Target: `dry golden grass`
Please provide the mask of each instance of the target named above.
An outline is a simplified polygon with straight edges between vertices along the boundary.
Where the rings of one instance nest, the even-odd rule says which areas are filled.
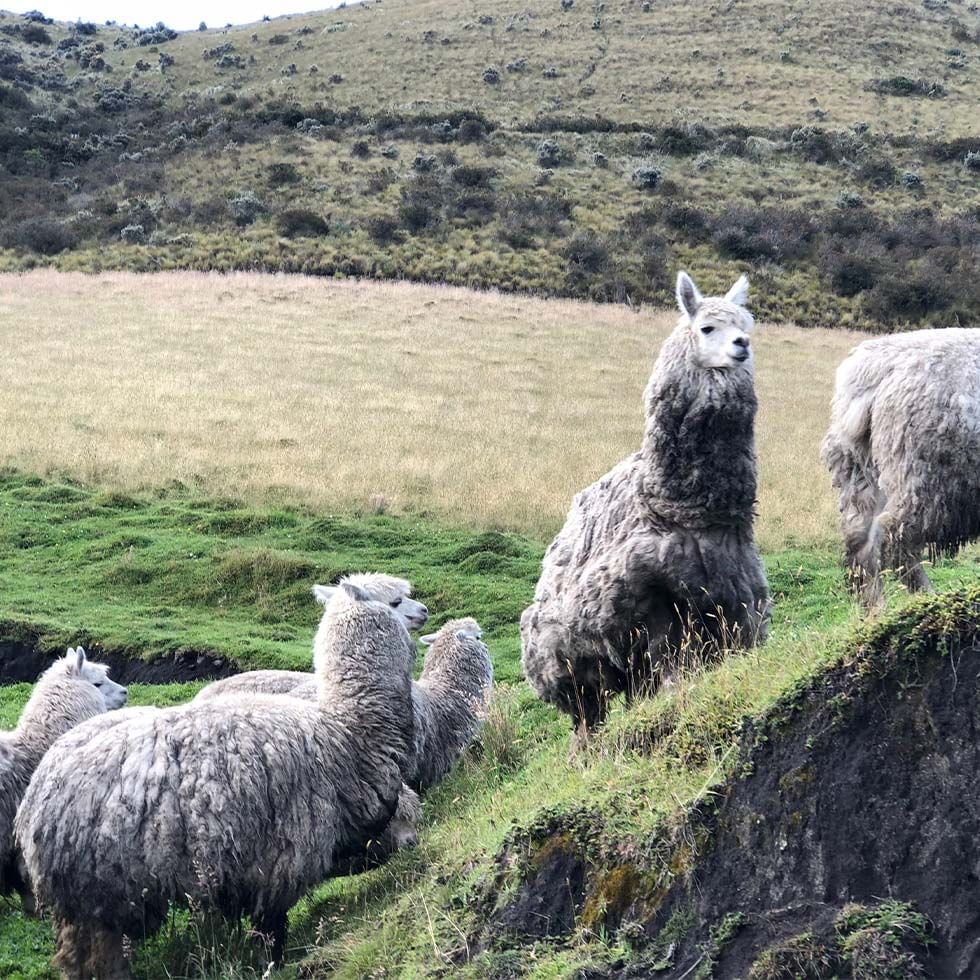
[[[0,278],[0,334],[5,352],[0,365],[0,462],[43,473],[58,471],[124,488],[158,486],[176,480],[212,493],[255,499],[279,498],[323,507],[425,513],[460,523],[550,535],[564,518],[573,494],[639,445],[642,431],[641,393],[660,343],[675,323],[674,314],[420,286],[241,274],[80,275],[40,271]],[[770,325],[757,331],[761,480],[759,538],[764,549],[825,541],[835,535],[836,505],[818,455],[836,366],[861,334]]]

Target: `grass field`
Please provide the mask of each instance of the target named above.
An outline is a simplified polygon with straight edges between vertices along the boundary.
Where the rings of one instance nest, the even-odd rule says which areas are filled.
[[[573,495],[641,445],[642,392],[661,342],[677,320],[674,312],[636,314],[624,308],[463,291],[451,288],[237,274],[69,275],[38,271],[23,276],[0,276],[0,329],[6,353],[0,365],[0,463],[126,490],[177,482],[205,494],[369,512],[407,513],[473,528],[515,530],[545,540],[561,525]],[[826,545],[836,534],[836,502],[817,454],[829,414],[834,369],[862,335],[850,332],[760,325],[755,340],[760,409],[757,428],[761,470],[758,534],[762,548],[771,551],[794,545]],[[731,284],[709,279],[703,285],[716,291]]]
[[[185,650],[232,658],[242,665],[306,666],[317,615],[308,587],[348,571],[374,569],[407,574],[438,622],[471,613],[484,625],[498,683],[488,725],[456,771],[427,798],[420,847],[367,874],[325,883],[292,910],[289,963],[276,977],[560,977],[630,959],[623,937],[577,927],[570,938],[519,944],[484,934],[488,901],[503,900],[514,879],[499,857],[506,841],[559,815],[589,814],[608,847],[643,855],[658,874],[656,840],[687,809],[711,796],[730,771],[742,719],[763,712],[776,698],[853,646],[860,613],[843,584],[832,494],[817,458],[835,366],[860,335],[762,325],[756,336],[760,401],[760,538],[776,608],[768,645],[679,677],[675,688],[628,710],[617,706],[606,732],[584,753],[569,760],[567,725],[520,681],[517,619],[532,593],[543,548],[576,491],[640,443],[642,386],[672,315],[437,288],[238,275],[64,276],[41,272],[0,278],[0,328],[6,354],[0,373],[0,596],[0,639],[28,634],[52,652],[72,643],[148,658]],[[262,973],[241,930],[213,926],[204,916],[177,911],[158,937],[135,947],[133,966],[139,980],[198,978],[257,980]],[[9,902],[0,907],[0,976],[49,979],[50,930]],[[940,591],[978,580],[980,555],[976,547],[930,570]],[[196,685],[133,686],[133,703],[175,703],[194,695]],[[0,689],[0,726],[12,726],[31,689],[22,683]],[[908,602],[892,583],[891,607]]]

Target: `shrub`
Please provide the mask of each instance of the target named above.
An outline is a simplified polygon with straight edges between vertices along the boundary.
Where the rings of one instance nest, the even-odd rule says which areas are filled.
[[[278,187],[299,182],[300,176],[298,171],[294,164],[287,162],[276,162],[268,166],[267,171],[267,181],[271,187]]]
[[[435,169],[437,162],[435,155],[417,154],[413,162],[413,168],[417,173],[424,174],[430,173]]]
[[[128,244],[144,244],[146,237],[145,230],[143,224],[131,224],[122,228],[120,232],[121,239]]]
[[[401,236],[398,219],[390,215],[380,215],[369,218],[365,224],[368,235],[374,242],[380,245],[390,244]]]
[[[563,233],[565,224],[571,215],[571,204],[565,197],[540,191],[522,190],[505,195],[500,201],[501,235],[513,248],[521,249],[536,246],[535,236],[556,236]]]
[[[526,59],[522,57],[506,64],[506,70],[511,73],[522,73],[526,71],[527,65]]]
[[[842,190],[838,195],[836,201],[837,207],[848,209],[860,208],[865,206],[864,198],[856,192],[848,190]]]
[[[924,189],[924,181],[920,174],[910,171],[905,173],[902,178],[902,183],[907,189],[914,190],[920,190]]]
[[[648,153],[656,148],[657,142],[655,137],[651,133],[643,132],[637,136],[637,150],[641,153]]]
[[[466,119],[460,124],[457,137],[459,143],[464,144],[479,143],[486,137],[486,127],[480,120],[474,119]]]
[[[601,168],[608,168],[608,157],[604,154],[598,151],[593,153],[593,162],[596,167]]]
[[[149,46],[162,44],[174,39],[178,36],[178,32],[159,22],[150,28],[136,30],[136,41],[139,46]]]
[[[49,33],[39,24],[31,23],[21,29],[21,38],[27,43],[33,45],[48,45],[52,44],[52,39]]]
[[[897,172],[893,163],[887,157],[870,157],[861,162],[857,169],[857,176],[872,187],[878,189],[894,185],[897,179]]]
[[[815,232],[811,219],[803,212],[789,209],[763,208],[741,205],[730,205],[723,210],[712,223],[712,240],[721,254],[727,257],[751,261],[766,259],[776,261],[799,259],[809,251]]]
[[[587,229],[576,232],[562,250],[562,254],[571,266],[579,270],[590,273],[600,272],[606,265],[609,260],[609,250],[604,241],[593,231]]]
[[[652,190],[657,188],[660,184],[663,178],[663,172],[661,168],[652,162],[648,161],[635,168],[631,176],[632,182],[642,189],[647,190]]]
[[[823,276],[828,279],[835,293],[841,296],[850,297],[867,290],[874,286],[879,269],[879,263],[875,258],[856,252],[840,251],[835,248],[823,248],[819,255],[818,266]]]
[[[444,200],[443,190],[436,176],[426,174],[414,177],[401,188],[401,201],[399,207],[399,216],[402,224],[414,234],[434,226],[439,222]]]
[[[236,225],[243,226],[252,224],[260,214],[267,210],[264,204],[253,191],[245,190],[229,200],[229,206]]]
[[[329,234],[329,224],[318,214],[306,208],[294,208],[283,211],[277,218],[277,226],[280,234],[290,238],[299,237],[314,237]]]
[[[662,213],[662,218],[665,225],[681,233],[688,241],[697,242],[705,240],[710,235],[710,216],[703,210],[693,205],[680,204],[669,204]]]
[[[885,323],[906,322],[916,322],[928,314],[945,308],[951,304],[952,296],[942,277],[929,269],[913,269],[897,267],[894,274],[881,279],[865,298],[864,307],[869,316]]]
[[[499,83],[502,78],[498,69],[492,66],[488,66],[482,73],[482,78],[484,82],[491,85],[495,85]]]
[[[901,74],[887,78],[873,79],[867,83],[866,88],[878,94],[904,97],[917,96],[933,98],[942,98],[947,94],[944,86],[938,81],[920,78],[915,79]]]
[[[16,249],[26,249],[42,255],[52,256],[75,247],[77,240],[71,229],[57,221],[44,217],[25,219],[6,229],[0,238],[0,242],[4,247]]]
[[[562,156],[562,151],[560,146],[556,140],[548,138],[541,141],[537,144],[536,151],[537,161],[540,166],[545,167],[552,167],[556,166],[560,163]]]
[[[369,143],[365,140],[356,140],[351,147],[351,155],[356,158],[361,159],[368,159],[371,155],[371,149]]]
[[[964,166],[969,170],[976,171],[980,171],[980,151],[968,151],[964,158]]]
[[[369,173],[367,179],[367,192],[371,194],[376,194],[381,193],[394,183],[396,179],[395,172],[390,168],[385,168],[380,170],[376,170]]]
[[[466,187],[488,187],[492,179],[498,175],[498,171],[494,167],[467,165],[462,165],[455,168],[452,173],[452,179],[457,183]]]
[[[275,46],[287,44],[289,41],[288,35],[282,34],[275,34],[268,39],[268,43]]]

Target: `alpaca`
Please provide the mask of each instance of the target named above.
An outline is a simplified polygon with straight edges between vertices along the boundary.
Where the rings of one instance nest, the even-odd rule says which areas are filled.
[[[404,623],[408,631],[420,630],[427,622],[429,613],[425,605],[411,598],[412,586],[407,580],[382,573],[359,573],[345,576],[334,586],[314,585],[312,591],[318,602],[325,605],[344,583],[352,584],[364,590],[375,600],[388,604]],[[245,672],[207,684],[196,696],[194,700],[200,702],[231,694],[253,693],[266,694],[290,694],[301,685],[307,685],[311,699],[315,699],[315,685],[312,674],[305,671],[266,669]]]
[[[521,615],[522,668],[537,695],[569,714],[580,739],[603,720],[610,695],[655,690],[683,650],[716,655],[734,645],[754,645],[765,640],[769,615],[769,589],[752,533],[758,471],[753,436],[756,402],[750,333],[754,320],[745,307],[749,283],[743,275],[725,297],[703,298],[688,274],[681,272],[676,283],[681,320],[662,348],[645,392],[646,424],[642,448],[577,496],[564,526],[546,552],[533,603]]]
[[[127,975],[123,937],[142,937],[159,928],[171,903],[193,902],[234,917],[249,913],[257,930],[271,936],[273,961],[282,959],[287,911],[305,891],[330,875],[337,857],[358,850],[387,826],[395,813],[414,738],[410,683],[415,650],[401,620],[387,604],[371,600],[365,591],[346,582],[326,607],[317,636],[317,701],[311,702],[284,696],[250,695],[136,714],[86,740],[72,739],[71,751],[50,752],[35,772],[15,820],[15,835],[37,897],[52,913],[58,940],[57,964],[72,978]]]
[[[23,710],[17,725],[11,733],[0,733],[0,894],[18,890],[28,908],[34,903],[18,869],[13,836],[13,824],[17,808],[33,773],[45,754],[61,735],[86,720],[121,707],[127,701],[127,689],[108,679],[108,666],[87,660],[84,648],[68,648],[66,655],[53,663],[40,678]]]
[[[954,553],[963,544],[980,536],[980,328],[923,330],[869,340],[855,347],[837,370],[831,422],[820,452],[840,496],[841,522],[851,580],[868,611],[884,604],[881,571],[892,568],[911,591],[932,587],[920,561],[924,548],[932,555]]]

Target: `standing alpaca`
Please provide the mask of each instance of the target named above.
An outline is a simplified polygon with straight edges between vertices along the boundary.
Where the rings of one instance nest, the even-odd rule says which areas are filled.
[[[171,903],[190,902],[236,917],[248,913],[259,931],[271,935],[273,960],[283,956],[287,911],[304,892],[330,874],[337,856],[356,850],[385,827],[394,814],[414,738],[410,683],[415,647],[393,609],[347,583],[328,604],[317,637],[317,702],[259,694],[136,714],[67,751],[50,752],[35,772],[16,817],[15,834],[37,896],[51,910],[58,941],[57,963],[70,978],[127,976],[123,937],[141,938],[159,928]]]
[[[420,630],[428,620],[428,611],[425,605],[411,598],[412,586],[407,580],[382,573],[360,573],[344,576],[336,586],[313,585],[313,593],[318,602],[325,606],[345,582],[366,591],[370,598],[389,605],[410,631]],[[245,672],[210,683],[197,694],[194,702],[201,702],[232,694],[252,693],[267,694],[290,694],[301,685],[308,687],[310,699],[315,700],[315,684],[311,673],[304,671],[265,669]]]
[[[533,602],[521,618],[523,673],[538,695],[568,713],[581,737],[603,720],[610,694],[654,690],[680,651],[692,647],[697,654],[718,653],[734,644],[751,645],[764,641],[768,622],[769,595],[764,570],[753,539],[753,512],[758,482],[753,430],[756,406],[749,335],[754,320],[745,308],[749,282],[743,275],[725,297],[703,298],[688,275],[679,273],[676,294],[683,317],[662,348],[645,392],[646,426],[642,448],[576,497],[565,525],[547,551]]]
[[[14,816],[32,775],[47,751],[64,733],[88,719],[125,705],[127,698],[127,689],[108,679],[108,666],[87,660],[83,647],[68,649],[66,656],[57,660],[42,675],[23,710],[16,727],[11,733],[0,733],[0,894],[16,889],[30,902],[29,894],[18,872],[13,836]]]
[[[932,555],[953,553],[963,544],[980,536],[980,329],[938,329],[899,334],[860,343],[841,364],[837,372],[831,422],[820,453],[840,494],[842,528],[851,578],[868,610],[883,603],[881,570],[893,568],[912,591],[931,587],[919,561],[924,548]]]

